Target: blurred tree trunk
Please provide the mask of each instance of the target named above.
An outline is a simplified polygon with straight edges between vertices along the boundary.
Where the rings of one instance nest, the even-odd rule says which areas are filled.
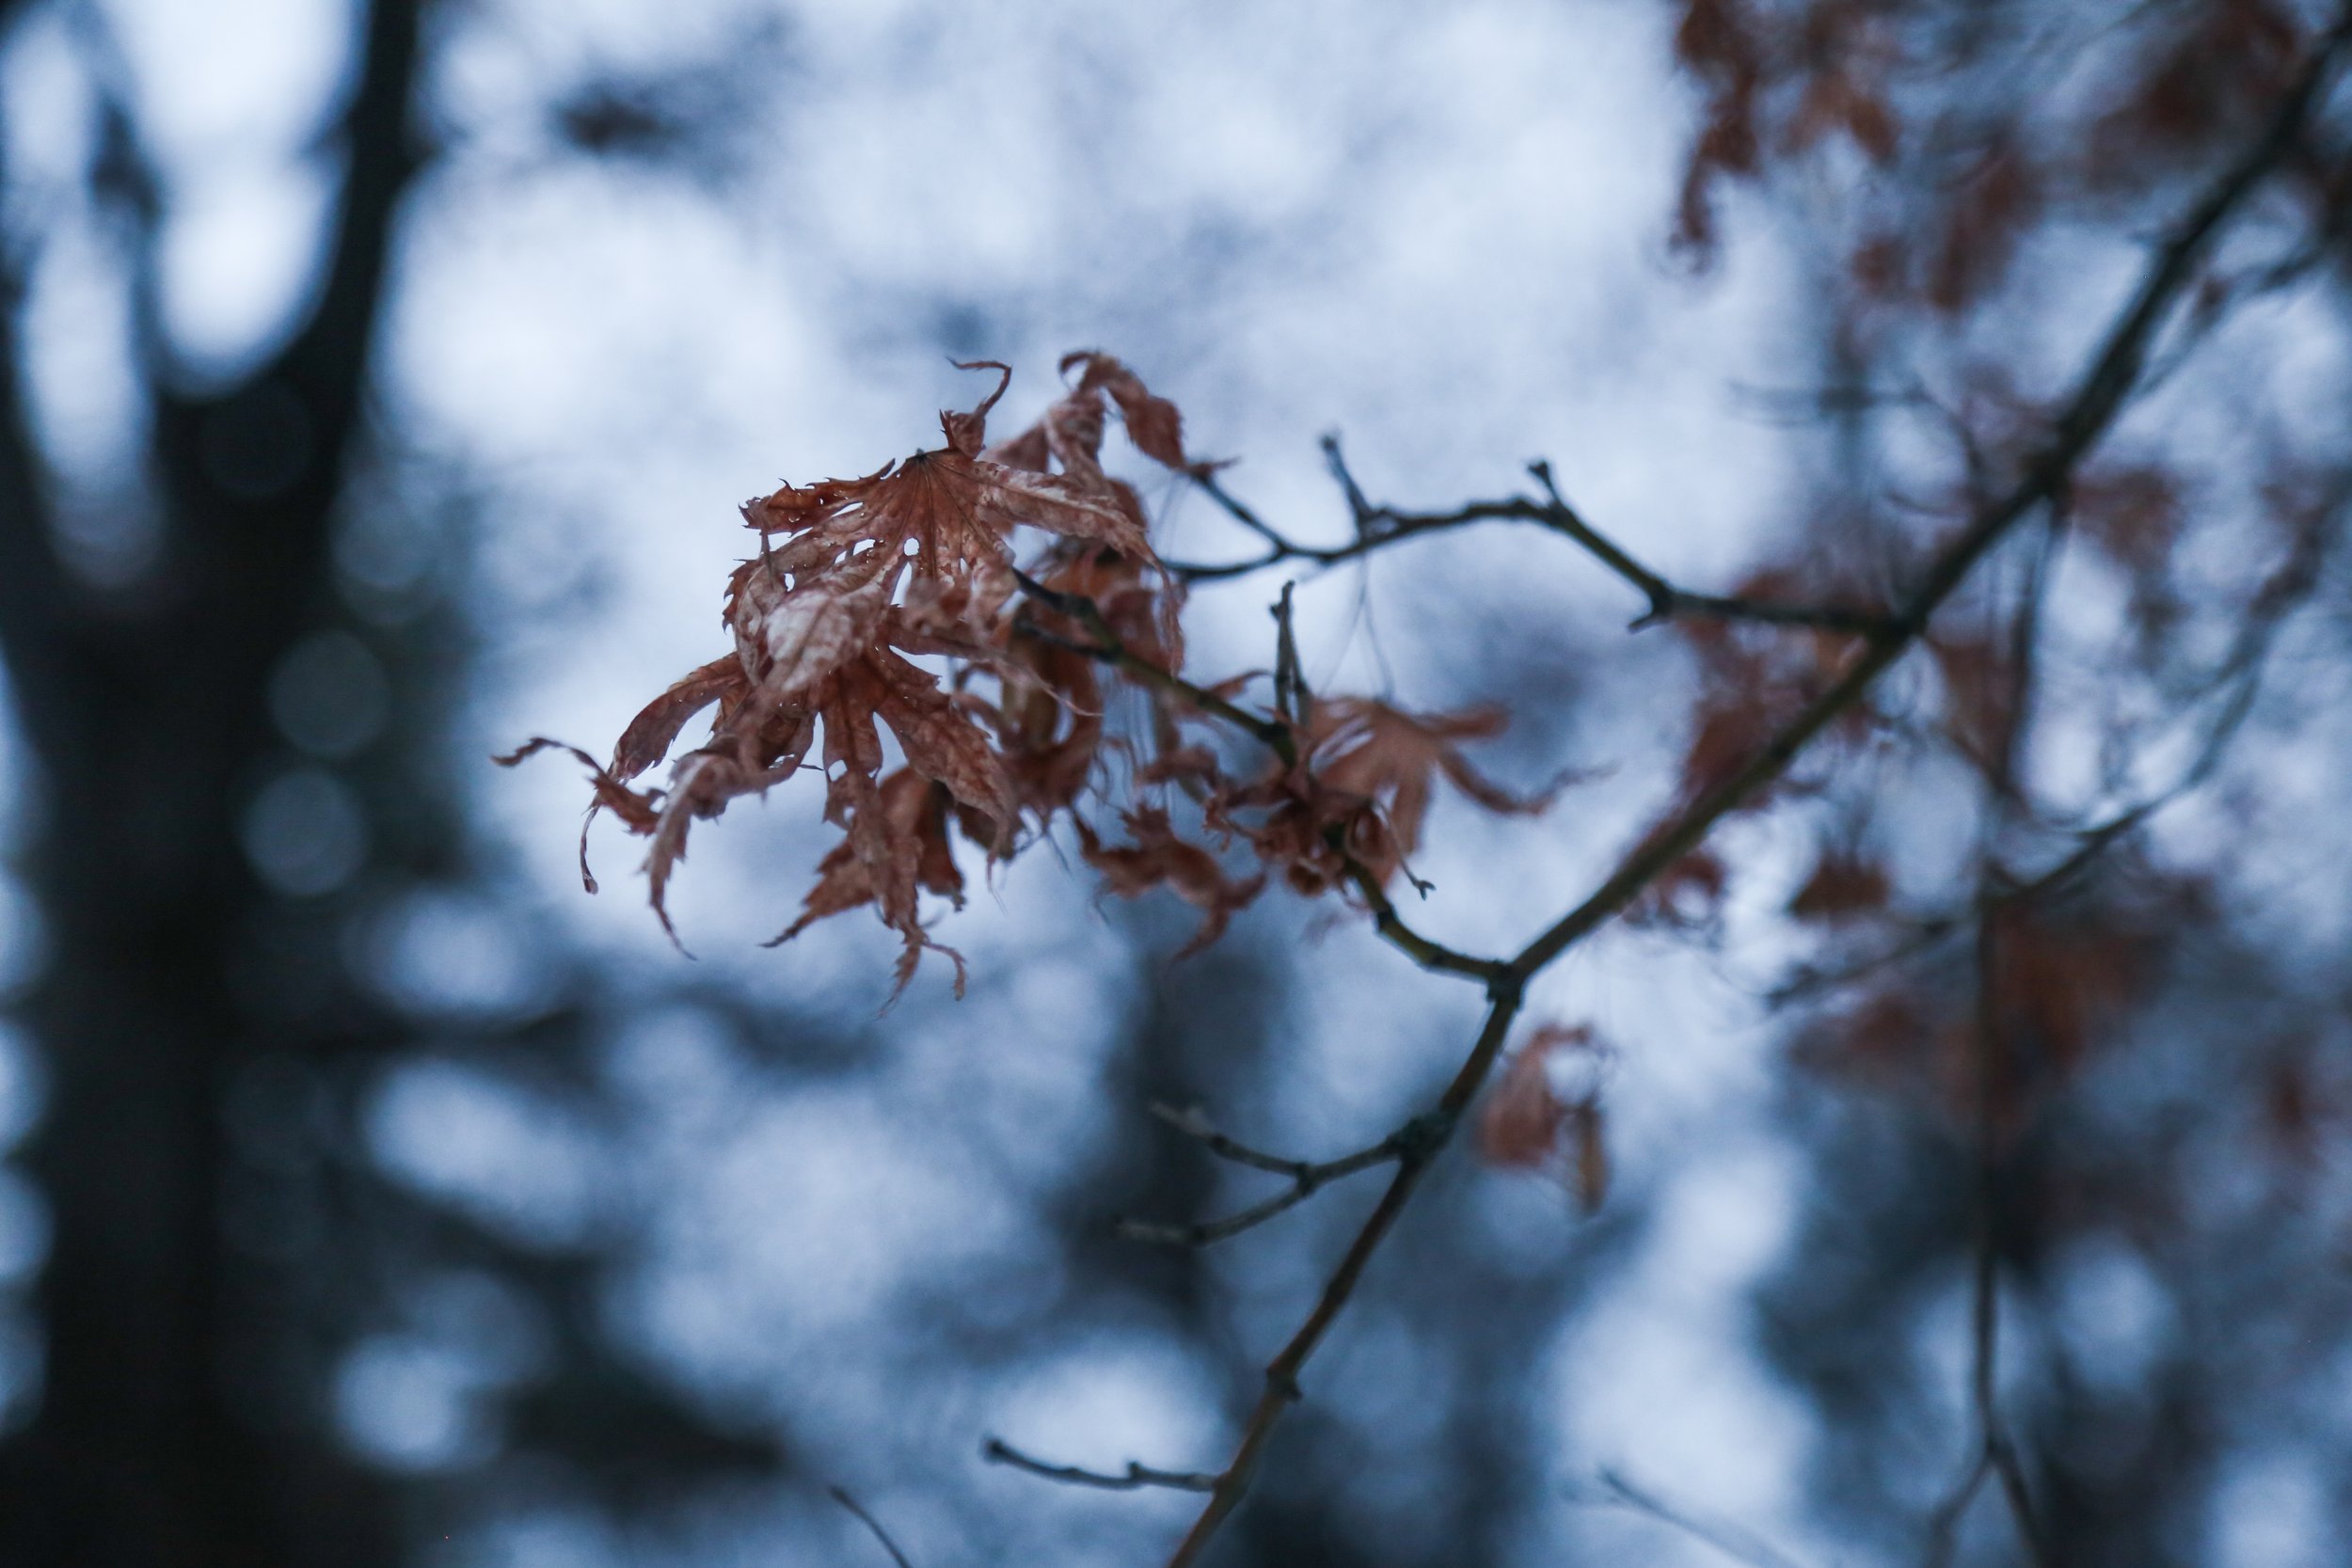
[[[48,1359],[37,1416],[0,1449],[0,1560],[22,1567],[235,1568],[390,1561],[395,1536],[383,1485],[336,1450],[319,1393],[262,1386],[237,1343],[268,1335],[266,1289],[223,1223],[233,1156],[226,1145],[222,1093],[241,1063],[266,1050],[313,1055],[350,1047],[358,1018],[290,1025],[235,987],[241,941],[270,898],[241,853],[237,813],[273,752],[265,684],[286,649],[332,612],[328,530],[349,454],[360,436],[396,209],[416,167],[408,121],[419,45],[418,0],[378,0],[368,13],[344,128],[349,170],[312,316],[284,349],[235,385],[197,397],[173,388],[151,321],[151,479],[165,515],[156,568],[130,590],[103,595],[67,572],[43,520],[43,484],[18,384],[0,394],[0,647],[43,786],[42,830],[27,868],[49,924],[48,968],[24,1010],[49,1064],[50,1101],[29,1161],[53,1207],[54,1241],[39,1296]],[[0,356],[18,375],[13,300]]]

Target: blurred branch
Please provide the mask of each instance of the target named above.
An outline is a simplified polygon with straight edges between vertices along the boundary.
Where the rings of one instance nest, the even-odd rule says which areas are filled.
[[[1447,512],[1416,513],[1370,502],[1348,468],[1336,436],[1323,438],[1326,459],[1349,505],[1355,537],[1345,545],[1325,547],[1300,544],[1275,530],[1224,488],[1214,473],[1195,474],[1196,483],[1232,516],[1267,542],[1267,552],[1249,561],[1215,564],[1169,563],[1169,570],[1187,583],[1242,577],[1290,561],[1331,566],[1408,539],[1488,521],[1512,520],[1536,523],[1573,541],[1646,598],[1650,608],[1631,624],[1633,630],[1677,618],[1725,619],[1837,631],[1863,637],[1883,637],[1896,629],[1894,619],[1883,613],[1848,608],[1802,606],[1692,592],[1676,586],[1643,564],[1591,524],[1560,494],[1547,461],[1528,465],[1544,494],[1470,502]]]
[[[862,1524],[889,1555],[897,1568],[914,1568],[911,1560],[893,1540],[878,1520],[843,1487],[834,1485],[828,1487],[829,1495]]]
[[[1403,1159],[1406,1153],[1437,1134],[1426,1117],[1416,1117],[1375,1145],[1327,1162],[1305,1162],[1271,1155],[1248,1147],[1216,1130],[1199,1111],[1154,1104],[1152,1114],[1225,1161],[1288,1178],[1291,1188],[1222,1219],[1178,1226],[1121,1219],[1116,1228],[1132,1239],[1185,1246],[1203,1246],[1239,1234],[1296,1206],[1332,1181]]]
[[[2018,521],[2062,492],[2080,459],[2106,430],[2138,382],[2150,343],[2201,263],[2224,222],[2296,142],[2352,31],[2352,12],[2331,28],[2260,136],[2185,217],[2156,254],[2058,418],[2044,446],[2013,486],[1980,509],[1961,534],[1934,560],[1889,628],[1867,641],[1845,674],[1776,734],[1748,765],[1692,803],[1661,832],[1651,833],[1594,893],[1534,940],[1488,980],[1490,1006],[1481,1033],[1432,1114],[1430,1143],[1404,1154],[1390,1186],[1349,1246],[1305,1322],[1266,1368],[1265,1384],[1231,1462],[1196,1523],[1170,1558],[1168,1568],[1195,1563],[1241,1498],[1252,1470],[1285,1409],[1300,1396],[1297,1376],[1355,1291],[1363,1272],[1498,1060],[1532,977],[1628,905],[1642,890],[1704,839],[1717,822],[1777,778],[1827,725],[1854,704],[1923,634],[1931,616]]]
[[[1618,1472],[1603,1468],[1597,1475],[1598,1496],[1589,1499],[1599,1504],[1626,1508],[1678,1530],[1731,1559],[1759,1568],[1804,1568],[1798,1561],[1745,1529],[1728,1522],[1698,1516],[1637,1485]]]
[[[1929,1568],[1947,1568],[1955,1546],[1959,1524],[1988,1476],[1997,1477],[2019,1536],[2036,1568],[2048,1568],[2049,1561],[2022,1466],[2000,1412],[1998,1397],[1998,1271],[2002,1242],[2001,1211],[2002,1161],[1999,1143],[1999,1099],[2007,1047],[2000,1017],[1995,928],[1989,915],[1979,922],[1977,941],[1977,1013],[1971,1072],[1975,1099],[1974,1145],[1975,1180],[1969,1400],[1978,1440],[1960,1481],[1930,1517]]]
[[[1212,1493],[1222,1479],[1211,1474],[1168,1471],[1130,1462],[1121,1473],[1098,1472],[1076,1466],[1053,1465],[1026,1454],[993,1435],[982,1443],[983,1459],[1061,1483],[1104,1490],[1123,1491],[1156,1488]]]

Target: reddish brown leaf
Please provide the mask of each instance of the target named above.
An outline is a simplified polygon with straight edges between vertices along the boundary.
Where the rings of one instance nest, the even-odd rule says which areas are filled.
[[[2006,753],[2009,729],[2014,721],[2015,684],[2008,651],[1984,637],[1931,638],[1929,647],[1944,681],[1947,731],[1967,755],[1980,763],[1988,763]]]
[[[2205,0],[2160,22],[2156,42],[2087,135],[2089,170],[2106,185],[2136,185],[2239,133],[2283,92],[2304,50],[2304,28],[2292,8],[2274,0]]]
[[[1571,1186],[1587,1214],[1597,1209],[1607,1191],[1608,1162],[1597,1088],[1588,1086],[1581,1093],[1564,1097],[1558,1085],[1559,1059],[1565,1053],[1600,1054],[1590,1026],[1548,1025],[1536,1030],[1510,1059],[1482,1106],[1477,1131],[1480,1152],[1491,1163],[1510,1169],[1554,1171]]]
[[[632,720],[617,742],[610,770],[620,780],[633,779],[664,757],[686,723],[697,713],[725,696],[739,694],[747,682],[738,656],[728,655],[703,666],[676,683]]]
[[[855,907],[898,899],[901,877],[912,886],[949,897],[961,909],[964,885],[946,835],[949,796],[946,787],[906,768],[879,783],[869,806],[889,839],[878,855],[869,835],[853,835],[834,847],[819,863],[818,883],[807,895],[802,915],[770,944],[787,942],[815,922]],[[918,936],[912,950],[931,944]]]
[[[1083,858],[1102,874],[1109,891],[1130,898],[1164,886],[1204,912],[1203,925],[1178,956],[1185,956],[1207,946],[1222,934],[1232,914],[1250,904],[1263,886],[1263,875],[1237,880],[1228,877],[1213,853],[1177,836],[1166,812],[1148,805],[1121,814],[1132,844],[1105,847],[1083,818],[1074,818]]]
[[[1712,850],[1702,848],[1688,852],[1668,865],[1631,901],[1622,918],[1630,926],[1687,929],[1706,927],[1715,920],[1727,887],[1728,870]]]
[[[2013,141],[2000,138],[1985,149],[1961,183],[1943,214],[1941,240],[1928,280],[1928,298],[1938,309],[1953,314],[1995,288],[2006,276],[2026,234],[2041,217],[2043,198],[2042,175],[2030,159]]]
[[[2025,911],[2010,911],[1996,927],[1996,1005],[2005,1044],[2011,1052],[2027,1044],[2060,1070],[2074,1067],[2122,1020],[2151,973],[2153,945],[2148,938],[2119,927],[2054,924]]]
[[[1885,908],[1891,892],[1888,877],[1881,864],[1834,848],[1824,852],[1808,879],[1793,897],[1788,911],[1800,919],[1836,924],[1877,913]]]

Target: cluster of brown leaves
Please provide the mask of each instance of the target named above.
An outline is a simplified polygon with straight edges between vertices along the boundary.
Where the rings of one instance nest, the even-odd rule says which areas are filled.
[[[2036,40],[2029,10],[2012,26],[1955,26],[1949,7],[1917,0],[1678,0],[1676,56],[1703,92],[1699,129],[1686,162],[1674,244],[1702,262],[1719,246],[1716,196],[1727,182],[1763,181],[1775,166],[1851,147],[1853,168],[1903,171],[1851,205],[1861,221],[1849,261],[1859,301],[1923,306],[1950,321],[2000,288],[2026,243],[2071,202],[2091,211],[2139,195],[2237,145],[2278,100],[2312,40],[2308,8],[2283,0],[2194,0],[2146,8],[2073,42],[2081,58],[2035,53],[2063,35]],[[2338,163],[2314,157],[2298,178],[2336,191],[2346,173]]]
[[[1207,471],[1184,451],[1181,415],[1112,356],[1087,352],[1062,361],[1076,378],[1033,426],[990,446],[985,422],[1011,375],[1000,363],[998,387],[972,411],[941,415],[946,443],[861,479],[783,487],[743,509],[759,546],[729,578],[723,618],[735,648],[675,683],[629,722],[607,765],[567,746],[591,770],[593,803],[646,838],[651,903],[667,929],[666,890],[693,822],[793,778],[821,744],[826,819],[842,830],[786,940],[830,914],[869,905],[902,940],[901,989],[927,947],[962,960],[930,939],[919,903],[924,892],[960,903],[963,885],[950,830],[995,859],[1009,857],[1069,814],[1084,858],[1122,895],[1167,888],[1205,911],[1197,945],[1215,938],[1266,880],[1232,873],[1210,845],[1183,837],[1168,806],[1170,788],[1190,797],[1209,842],[1246,845],[1305,894],[1391,879],[1417,847],[1437,775],[1495,812],[1539,811],[1550,795],[1515,796],[1472,769],[1456,745],[1501,730],[1499,711],[1416,717],[1368,698],[1340,698],[1262,718],[1285,729],[1294,759],[1229,777],[1216,749],[1189,732],[1213,721],[1181,674],[1180,590],[1153,555],[1140,498],[1101,464],[1106,422],[1114,409],[1140,452],[1180,474]],[[1129,795],[1108,802],[1126,840],[1110,844],[1078,808],[1111,789],[1110,748],[1127,754]],[[675,758],[666,788],[637,786],[699,713],[715,708],[709,739]],[[1151,718],[1139,741],[1112,736],[1107,721],[1115,689],[1142,693]],[[1017,530],[1045,536],[1026,575],[1016,567]],[[537,738],[501,761],[510,763],[559,743]],[[1247,677],[1215,692],[1230,702]]]
[[[1676,623],[1696,656],[1699,689],[1679,769],[1674,816],[1720,787],[1754,760],[1784,723],[1837,679],[1861,643],[1855,635],[1839,631],[1748,626],[1723,620],[1690,618]],[[1730,882],[1729,869],[1713,848],[1700,847],[1679,858],[1638,895],[1625,916],[1633,925],[1703,930],[1711,927]],[[1807,774],[1791,772],[1745,797],[1733,815],[1750,815],[1815,787],[1811,774],[1835,770],[1842,758],[1872,735],[1876,716],[1859,705],[1841,718],[1816,749],[1816,761]],[[1788,571],[1769,570],[1754,574],[1738,585],[1737,597],[1760,602],[1836,603],[1860,599],[1836,583]]]
[[[1849,142],[1874,165],[1891,162],[1901,144],[1901,123],[1889,99],[1889,76],[1896,63],[1891,35],[1877,13],[1883,8],[1859,0],[1810,0],[1790,7],[1740,0],[1684,0],[1675,40],[1677,58],[1707,90],[1704,123],[1686,167],[1675,237],[1677,247],[1701,260],[1710,258],[1718,240],[1713,200],[1715,187],[1725,179],[1754,178],[1762,171],[1767,151],[1802,155],[1838,138]]]

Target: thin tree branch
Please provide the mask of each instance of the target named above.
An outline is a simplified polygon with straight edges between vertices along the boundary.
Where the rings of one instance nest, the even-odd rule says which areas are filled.
[[[1428,1138],[1400,1155],[1395,1175],[1328,1278],[1305,1322],[1265,1368],[1263,1387],[1231,1462],[1217,1481],[1200,1515],[1170,1559],[1169,1568],[1182,1568],[1197,1560],[1247,1490],[1249,1480],[1283,1412],[1302,1396],[1297,1378],[1354,1294],[1366,1267],[1410,1200],[1422,1178],[1445,1145],[1502,1050],[1524,999],[1520,986],[1500,981],[1484,1025],[1470,1053],[1426,1120]]]
[[[1621,909],[1657,875],[1700,843],[1716,822],[1780,775],[1811,740],[1863,695],[1922,635],[1931,617],[2016,522],[2061,491],[2078,461],[2110,424],[2133,388],[2153,336],[2208,249],[2222,223],[2293,144],[2344,46],[2349,22],[2338,22],[2264,134],[2183,221],[2156,257],[2060,414],[2044,447],[2010,489],[1984,507],[1935,561],[1901,608],[1894,633],[1866,642],[1843,676],[1779,731],[1749,763],[1688,807],[1661,832],[1652,835],[1601,887],[1536,939],[1510,966],[1521,979],[1535,973]]]
[[[1034,1458],[992,1435],[982,1443],[983,1459],[1061,1483],[1104,1490],[1127,1491],[1155,1488],[1211,1493],[1219,1484],[1220,1477],[1202,1473],[1168,1471],[1131,1462],[1121,1473],[1093,1471],[1077,1466],[1056,1465]]]
[[[1116,1222],[1119,1232],[1133,1239],[1192,1247],[1207,1245],[1244,1232],[1298,1205],[1327,1185],[1351,1175],[1396,1162],[1433,1135],[1423,1117],[1413,1118],[1376,1144],[1327,1162],[1305,1162],[1271,1155],[1247,1146],[1218,1131],[1197,1111],[1154,1104],[1152,1114],[1229,1162],[1288,1178],[1291,1187],[1222,1219],[1177,1226],[1125,1219]]]
[[[1798,1561],[1740,1526],[1724,1521],[1702,1517],[1664,1499],[1613,1470],[1603,1469],[1597,1475],[1600,1495],[1595,1501],[1633,1511],[1686,1534],[1727,1557],[1756,1568],[1804,1568]]]
[[[1015,633],[1046,640],[1105,663],[1143,684],[1153,686],[1249,734],[1276,753],[1286,766],[1295,765],[1299,754],[1293,728],[1278,719],[1265,719],[1131,652],[1091,599],[1050,588],[1014,568],[1014,580],[1028,597],[1079,623],[1094,641],[1090,642],[1062,638],[1028,620],[1015,620]]]
[[[911,1560],[898,1545],[878,1520],[843,1487],[834,1485],[828,1487],[829,1495],[862,1524],[887,1553],[898,1568],[914,1568]]]
[[[1405,922],[1378,879],[1359,861],[1349,855],[1345,863],[1350,881],[1374,915],[1376,931],[1425,970],[1454,974],[1491,985],[1504,972],[1504,961],[1464,954],[1418,933]]]
[[[1327,566],[1362,557],[1403,540],[1488,521],[1508,520],[1534,522],[1573,541],[1648,600],[1648,609],[1630,624],[1634,630],[1677,618],[1722,619],[1822,629],[1867,637],[1883,636],[1895,628],[1892,615],[1851,608],[1794,605],[1682,590],[1645,566],[1584,518],[1558,491],[1549,463],[1538,459],[1527,467],[1545,493],[1539,499],[1521,496],[1470,502],[1448,512],[1415,513],[1369,502],[1346,467],[1335,437],[1325,437],[1326,456],[1349,503],[1355,536],[1347,545],[1326,547],[1298,544],[1272,529],[1208,475],[1197,479],[1228,512],[1268,541],[1267,552],[1248,561],[1216,564],[1169,562],[1169,570],[1183,581],[1199,582],[1240,577],[1292,561]]]
[[[2137,383],[2151,340],[2193,275],[2222,224],[2296,141],[2352,31],[2352,12],[2331,28],[2262,135],[2189,213],[2159,252],[2090,364],[2042,451],[2007,493],[1986,506],[1931,564],[1887,633],[1868,640],[1840,680],[1781,730],[1746,767],[1690,805],[1661,832],[1651,834],[1597,891],[1532,942],[1489,982],[1490,1007],[1479,1036],[1433,1113],[1431,1142],[1401,1158],[1390,1186],[1345,1252],[1306,1320],[1266,1369],[1265,1384],[1229,1465],[1198,1519],[1169,1560],[1168,1568],[1194,1564],[1237,1505],[1282,1413],[1300,1396],[1297,1377],[1350,1299],[1365,1270],[1502,1053],[1529,979],[1631,901],[1654,879],[1705,838],[1715,823],[1781,775],[1803,749],[1852,704],[1921,637],[1931,617],[2017,521],[2061,491],[2078,461],[2106,429]]]
[[[1963,1476],[1931,1514],[1927,1568],[1948,1568],[1956,1544],[1958,1526],[1992,1467],[1989,1453],[1979,1447]]]

